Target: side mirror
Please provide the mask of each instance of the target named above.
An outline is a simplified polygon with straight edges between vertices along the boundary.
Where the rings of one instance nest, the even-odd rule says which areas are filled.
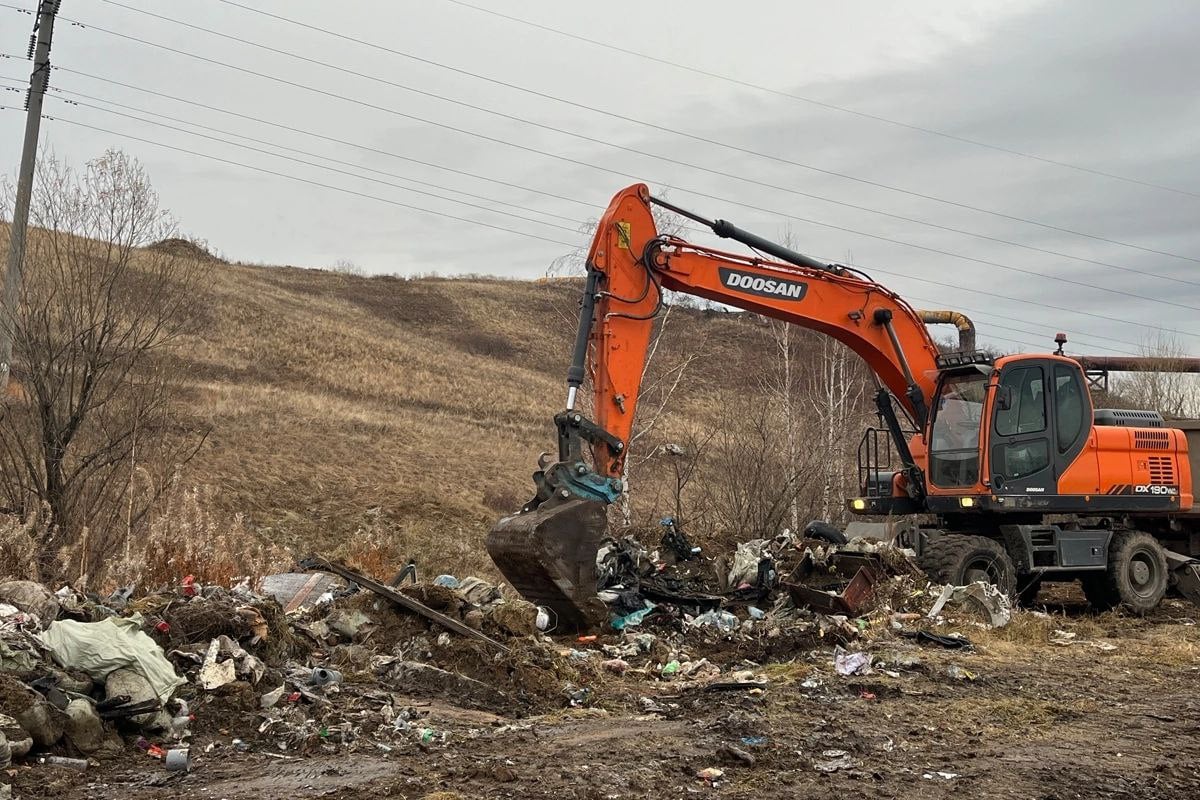
[[[1013,405],[1013,390],[1011,386],[1003,385],[997,386],[996,405],[999,410],[1004,411],[1012,409]]]

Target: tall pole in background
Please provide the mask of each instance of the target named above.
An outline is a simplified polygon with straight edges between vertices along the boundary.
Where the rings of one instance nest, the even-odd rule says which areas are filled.
[[[4,283],[3,322],[0,326],[0,393],[7,389],[11,368],[16,311],[22,283],[23,264],[26,247],[26,238],[44,95],[49,84],[50,70],[50,54],[54,22],[61,0],[40,0],[30,50],[33,64],[26,104],[27,116],[15,203],[10,231],[10,247]]]

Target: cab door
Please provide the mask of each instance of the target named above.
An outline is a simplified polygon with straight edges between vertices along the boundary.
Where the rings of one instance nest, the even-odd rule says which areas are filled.
[[[1052,440],[1050,385],[1050,363],[1037,360],[1022,360],[1005,366],[999,378],[993,406],[989,440],[989,477],[992,490],[999,494],[1055,494],[1057,489]]]

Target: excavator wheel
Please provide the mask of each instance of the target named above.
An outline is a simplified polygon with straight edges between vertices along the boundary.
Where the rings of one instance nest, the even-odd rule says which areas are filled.
[[[1144,615],[1158,606],[1167,591],[1169,580],[1168,563],[1164,548],[1152,535],[1138,531],[1122,531],[1114,534],[1109,546],[1108,563],[1105,571],[1089,575],[1081,581],[1084,592],[1090,604],[1099,609],[1104,610],[1120,607],[1139,615]]]
[[[1016,590],[1016,571],[1013,562],[1001,544],[987,537],[948,533],[931,540],[925,545],[920,558],[921,567],[935,583],[963,585],[982,580],[995,585],[1003,592],[1011,597]]]
[[[492,559],[509,583],[528,601],[551,609],[556,630],[573,631],[601,626],[608,618],[607,608],[597,595],[596,555],[607,526],[606,506],[602,502],[573,499],[546,503],[534,510],[502,518],[486,537],[486,547]]]

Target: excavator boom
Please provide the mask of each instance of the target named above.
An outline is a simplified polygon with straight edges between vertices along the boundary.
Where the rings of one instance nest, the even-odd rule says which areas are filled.
[[[617,193],[599,223],[586,260],[588,273],[568,382],[566,410],[556,416],[559,444],[557,459],[544,458],[534,478],[538,493],[518,514],[503,519],[487,537],[488,552],[506,577],[525,597],[553,608],[563,626],[581,627],[600,622],[604,612],[595,595],[595,551],[604,533],[605,506],[618,497],[655,318],[663,305],[664,289],[688,294],[781,320],[831,336],[859,354],[880,379],[880,414],[891,416],[896,448],[908,466],[911,490],[921,492],[921,480],[893,410],[892,397],[920,429],[925,423],[937,378],[937,349],[920,314],[900,297],[856,270],[816,260],[719,220],[710,220],[651,196],[647,187],[638,183]],[[660,234],[653,219],[654,204],[752,248],[757,255],[726,252]],[[585,379],[590,379],[594,403],[590,420],[577,407]]]

